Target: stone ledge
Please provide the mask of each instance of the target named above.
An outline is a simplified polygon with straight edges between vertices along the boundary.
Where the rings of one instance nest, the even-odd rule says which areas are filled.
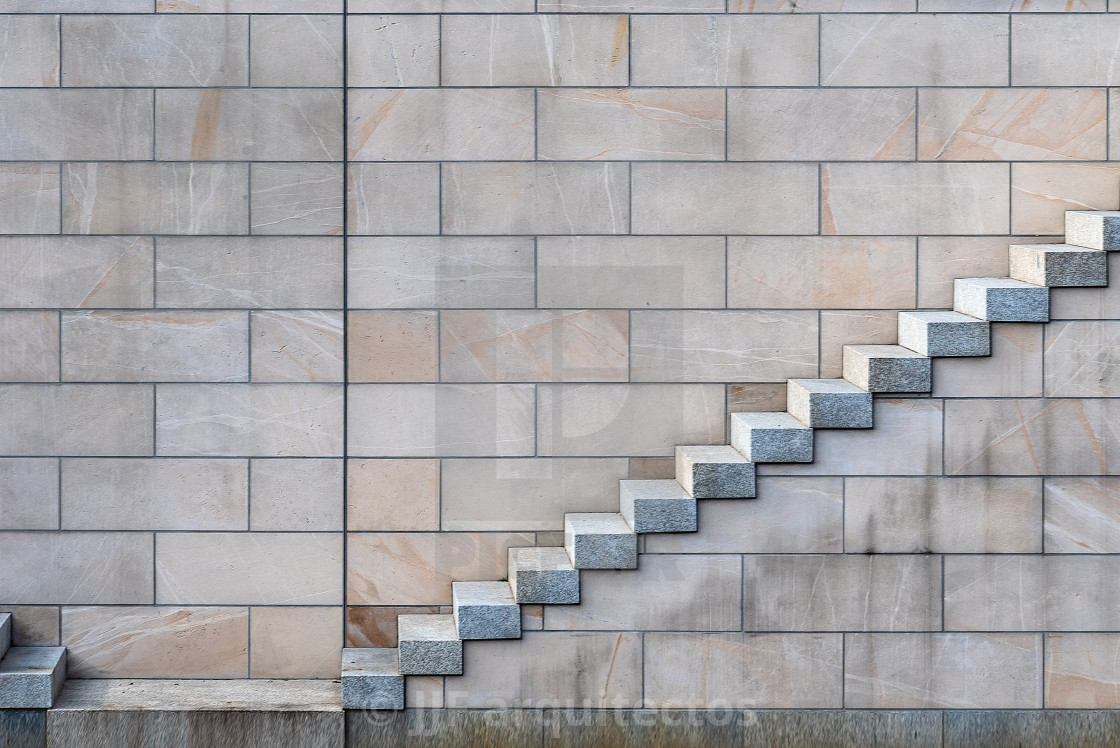
[[[178,712],[212,711],[341,712],[341,682],[331,680],[269,680],[265,679],[215,680],[74,679],[67,681],[52,711],[145,711]]]

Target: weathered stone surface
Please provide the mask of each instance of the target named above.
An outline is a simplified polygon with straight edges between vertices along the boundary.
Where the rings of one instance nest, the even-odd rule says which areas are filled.
[[[52,706],[66,679],[66,649],[61,647],[12,647],[0,662],[0,708],[26,709],[31,708],[45,709]]]
[[[632,569],[637,567],[637,535],[620,514],[604,513],[570,513],[565,515],[565,547],[576,569]]]
[[[871,393],[843,379],[789,379],[787,385],[787,411],[805,425],[814,428],[872,428],[872,409],[873,397]]]
[[[1114,710],[1064,711],[1058,704],[1047,704],[1058,708],[1044,710],[948,711],[944,713],[944,748],[963,748],[980,745],[1004,746],[1031,745],[1047,748],[1057,748],[1068,745],[1084,746],[1088,748],[1105,748],[1120,742],[1120,714]]]
[[[253,86],[341,87],[343,82],[343,18],[339,15],[305,15],[319,12],[315,5],[327,5],[321,0],[317,3],[293,4],[301,15],[261,15],[252,19],[250,30],[250,43],[251,49],[250,74]],[[269,11],[280,13],[283,6],[267,5]]]
[[[517,638],[521,637],[521,609],[515,599],[509,582],[453,582],[453,613],[460,639],[494,639]]]
[[[1096,250],[1115,251],[1120,250],[1120,211],[1065,211],[1065,236],[1067,244]]]
[[[4,516],[4,528],[11,530],[49,530],[58,528],[60,507],[59,494],[59,461],[51,458],[0,458],[0,516]]]
[[[1056,322],[1047,327],[1044,357],[1045,371],[1045,394],[1050,397],[1115,397],[1120,395],[1120,378],[1115,376],[1120,335],[1120,323],[1106,320],[1096,321],[1080,321]]]
[[[405,679],[399,670],[397,649],[388,648],[347,648],[343,650],[341,675],[342,689],[342,709],[403,709],[405,705]]]
[[[1091,478],[1069,477],[1050,477],[1045,482],[1045,550],[1049,553],[1120,553],[1120,478],[1107,477]]]
[[[990,323],[957,312],[947,311],[916,312],[900,312],[898,336],[900,345],[927,357],[944,356],[990,356]]]
[[[1012,278],[1036,285],[1052,287],[1089,286],[1108,286],[1107,253],[1099,250],[1089,250],[1069,245],[1044,245],[1013,245],[1009,246],[1010,274]]]
[[[717,446],[677,446],[675,457],[676,479],[688,494],[698,499],[725,498],[750,498],[755,496],[755,466],[733,447]]]
[[[954,280],[954,310],[973,317],[990,321],[1021,322],[1045,322],[1049,320],[1049,289],[1009,278],[970,278]]]
[[[153,103],[150,91],[135,89],[103,89],[99,90],[55,89],[21,90],[8,89],[0,92],[0,120],[4,125],[7,134],[0,148],[0,158],[13,161],[54,160],[143,160],[152,158],[153,120]],[[11,30],[13,16],[5,16],[0,22],[0,39],[5,39],[4,28]],[[13,60],[6,56],[0,81],[4,81]],[[48,20],[43,17],[15,18],[14,22]]]
[[[691,532],[696,530],[696,498],[690,497],[676,480],[620,480],[620,513],[636,533],[672,532]]]
[[[398,617],[399,653],[399,667],[401,675],[426,674],[461,674],[463,670],[462,658],[463,646],[455,628],[455,617],[451,615],[402,615]]]
[[[398,712],[349,711],[346,715],[346,733],[345,744],[354,748],[378,748],[389,745],[405,748],[452,748],[463,745],[478,745],[533,748],[540,746],[542,731],[542,714],[538,709],[522,708],[493,709],[483,703],[478,710],[443,708],[413,709],[414,701],[409,693],[409,709]]]
[[[929,392],[931,388],[931,366],[929,358],[897,345],[847,345],[843,347],[844,378],[857,386],[870,392]]]
[[[1043,391],[1043,338],[1049,329],[1044,325],[1002,322],[991,325],[991,356],[978,358],[966,357],[932,359],[934,397],[1039,397]]]
[[[69,237],[53,236],[21,237],[5,236],[0,241],[0,304],[8,308],[150,308],[153,304],[153,243],[151,238],[131,237]]]
[[[342,643],[338,634],[343,628],[343,608],[339,606],[316,606],[293,605],[289,606],[265,606],[252,609],[249,634],[250,660],[249,677],[254,678],[311,678],[336,679],[340,671]]]
[[[508,576],[510,586],[518,603],[574,604],[580,601],[580,573],[572,564],[566,550],[559,547],[542,547],[538,548],[509,548],[508,553]]]
[[[22,710],[8,709],[0,711],[0,742],[11,748],[47,748],[46,715],[46,710]]]
[[[741,718],[741,736],[743,748],[768,748],[772,746],[825,745],[845,746],[905,745],[917,748],[940,748],[942,744],[942,715],[936,712],[922,711],[909,711],[813,710],[775,710],[743,711]]]
[[[57,233],[60,220],[59,195],[59,166],[55,164],[5,164],[0,167],[0,230],[7,234],[32,234]]]
[[[754,463],[771,462],[813,462],[813,431],[789,413],[734,413],[731,417],[732,446]]]

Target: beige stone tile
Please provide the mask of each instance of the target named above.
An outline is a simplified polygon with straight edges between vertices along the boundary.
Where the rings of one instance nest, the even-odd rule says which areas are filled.
[[[914,239],[899,237],[871,238],[846,238],[730,237],[728,241],[728,305],[732,307],[757,308],[913,308],[915,303],[916,256]]]
[[[538,99],[539,135],[538,154],[540,158],[554,160],[724,160],[726,118],[724,97],[718,89],[560,89],[540,90]]]
[[[150,307],[153,303],[153,244],[151,239],[139,237],[12,237],[0,237],[0,306],[9,308],[28,307],[67,308],[109,307],[113,308]]]
[[[874,406],[874,428],[866,430],[817,430],[814,435],[814,463],[803,465],[767,465],[762,468],[762,473],[788,475],[937,475],[942,472],[942,435],[943,401],[916,398],[896,399],[876,398]]]
[[[768,16],[678,15],[674,16],[635,16],[632,21],[631,70],[631,85],[646,86],[816,86],[818,81],[817,20],[810,17]]]
[[[1117,577],[1120,561],[1117,556],[1074,555],[1030,556],[951,556],[945,558],[945,629],[991,631],[1107,631],[1115,629],[1115,621],[1120,612],[1120,581]]]
[[[822,166],[822,233],[885,235],[910,234],[1002,234],[1008,231],[1010,214],[1009,197],[1009,166],[1002,164],[830,164]]]
[[[534,387],[530,385],[450,384],[385,384],[381,385],[351,385],[348,390],[349,456],[394,457],[527,456],[534,452]]]
[[[415,708],[426,709],[436,709],[444,707],[444,676],[411,676],[405,680],[405,703],[414,705]]]
[[[1120,284],[1113,283],[1109,286],[1100,288],[1063,288],[1060,292],[1051,294],[1051,318],[1056,319],[1082,319],[1095,320],[1120,318]],[[1120,277],[1120,254],[1110,253],[1108,260],[1109,268],[1109,277],[1114,278]]]
[[[0,421],[8,425],[0,434],[0,454],[30,456],[77,455],[100,456],[145,456],[153,454],[153,394],[151,385],[105,384],[10,384],[0,386]]]
[[[348,198],[349,204],[348,232],[358,234],[436,234],[440,232],[440,179],[441,169],[438,164],[355,164],[348,168]]]
[[[250,20],[250,75],[254,86],[308,86],[341,87],[343,82],[343,20],[341,16],[321,15],[259,15]]]
[[[349,13],[469,13],[534,12],[534,0],[353,0],[353,4],[349,6]]]
[[[148,0],[41,0],[34,5],[34,11],[29,11],[29,4],[24,0],[0,0],[0,12],[15,13],[37,12],[42,13],[67,12],[96,12],[101,13],[138,12],[142,13],[150,11],[152,3]]]
[[[252,380],[256,382],[341,382],[344,378],[343,335],[343,313],[339,311],[265,311],[250,313],[251,331]]]
[[[643,555],[638,570],[582,572],[581,577],[581,604],[574,606],[547,606],[544,615],[544,629],[569,630],[692,630],[715,631],[740,629],[743,603],[741,559],[733,555]]]
[[[527,632],[518,640],[478,641],[464,648],[464,676],[447,677],[445,683],[445,706],[452,708],[477,707],[505,707],[509,705],[598,708],[640,707],[642,687],[642,637],[636,633],[590,632]],[[580,668],[571,667],[578,661]]]
[[[179,163],[75,163],[65,165],[62,173],[63,195],[63,232],[71,234],[122,234],[145,233],[170,234],[244,234],[248,232],[248,166],[243,164]]]
[[[343,233],[342,218],[344,197],[343,166],[323,163],[285,164],[253,163],[251,167],[251,234],[337,235]]]
[[[687,12],[723,12],[725,6],[718,0],[539,0],[537,6],[538,12],[586,12],[590,13],[605,12],[668,13]]]
[[[1113,210],[1120,202],[1120,165],[1090,164],[1013,164],[1011,177],[1012,183],[1011,205],[1013,233],[1059,235],[1064,234],[1064,213],[1068,210]]]
[[[1119,437],[1120,400],[1080,400],[1006,399],[1002,400],[951,400],[946,403],[945,428],[945,474],[974,475],[1094,475],[1116,473],[1120,468],[1109,461]]]
[[[629,32],[628,17],[623,15],[516,15],[504,16],[458,15],[444,17],[442,22],[441,85],[448,86],[612,86],[628,85]]]
[[[124,312],[100,311],[62,312],[62,377],[64,381],[116,382],[129,381],[195,381],[220,382],[248,380],[249,358],[245,344],[249,331],[247,314],[243,312],[170,311]]]
[[[913,15],[838,14],[822,16],[821,22],[821,84],[833,86],[995,86],[1008,85],[1008,29],[1006,16],[973,14]]]
[[[15,382],[36,382],[59,381],[59,318],[57,313],[46,311],[0,311],[0,348],[6,352],[0,363],[0,381]]]
[[[153,120],[152,92],[140,89],[107,89],[99,90],[55,89],[25,90],[11,89],[0,91],[0,120],[7,136],[0,143],[0,158],[11,160],[143,160],[152,158]],[[4,19],[12,16],[0,16],[0,39],[2,39]],[[0,83],[8,66],[0,65]]]
[[[59,608],[52,606],[0,606],[0,612],[12,614],[12,646],[60,646],[59,625]]]
[[[342,92],[335,90],[286,89],[170,89],[158,91],[156,98],[156,157],[161,160],[222,161],[234,160],[275,161],[338,161],[343,157],[342,126]]]
[[[202,460],[135,458],[125,459],[70,459],[62,459],[61,490],[61,528],[68,530],[244,530],[248,520],[248,466],[246,460]]]
[[[1114,478],[1051,477],[1046,480],[1044,486],[1045,503],[1044,548],[1047,553],[1120,553],[1120,482]]]
[[[1045,327],[1045,394],[1049,397],[1120,397],[1120,385],[1114,375],[1118,363],[1116,347],[1120,339],[1120,322],[1106,321],[1053,322]]]
[[[348,503],[347,530],[376,532],[413,531],[434,531],[440,529],[440,506],[441,500],[440,461],[428,459],[366,460],[348,460],[346,498]]]
[[[605,384],[575,385],[551,384],[538,386],[538,454],[545,456],[671,456],[677,444],[724,444],[724,392],[722,386],[709,384]]]
[[[838,553],[842,550],[843,492],[841,478],[775,478],[771,477],[758,480],[758,499],[745,502],[709,501],[698,504],[698,532],[649,535],[644,538],[645,554],[668,553]],[[746,590],[747,600],[756,598],[754,591]]]
[[[1077,86],[1116,85],[1120,80],[1116,72],[1117,42],[1120,38],[1120,17],[1104,15],[1081,16],[1077,15],[1039,16],[1021,15],[1011,17],[1011,82],[1016,86]],[[1066,56],[1063,51],[1077,49],[1077,55]]]
[[[729,11],[743,13],[814,13],[825,12],[829,13],[850,12],[856,13],[865,12],[905,12],[915,10],[915,0],[729,0]]]
[[[918,126],[918,152],[921,160],[982,161],[1106,160],[1106,92],[1102,89],[956,89],[919,89],[918,96],[921,119]]]
[[[68,676],[75,678],[246,678],[249,674],[249,613],[247,608],[161,607],[63,607],[61,621],[62,645],[67,647]]]
[[[642,234],[818,234],[818,167],[810,164],[729,164],[639,163],[632,166],[633,233]]]
[[[918,308],[952,308],[954,300],[954,279],[974,277],[1006,277],[1009,273],[1007,248],[1011,244],[1060,243],[1064,240],[1060,237],[1026,237],[1018,236],[996,237],[922,237],[918,238]],[[1052,304],[1058,300],[1058,295],[1053,295]]]
[[[446,165],[443,170],[443,232],[451,234],[625,234],[630,224],[628,170],[623,163],[472,163]]]
[[[442,464],[441,530],[450,531],[563,531],[565,512],[617,512],[619,504],[619,481],[629,477],[629,463],[625,458],[538,459],[447,459]]]
[[[153,566],[152,535],[143,533],[0,532],[0,588],[5,589],[5,604],[150,604],[152,600],[152,572]]]
[[[775,383],[732,384],[727,386],[727,413],[744,412],[769,412],[782,411],[786,410],[787,387],[784,383]]]
[[[436,89],[394,89],[352,90],[349,94],[349,158],[355,161],[530,160],[534,158],[535,120],[533,89]]]
[[[60,215],[59,201],[60,187],[59,166],[55,164],[0,164],[0,233],[14,234],[59,233]]]
[[[249,84],[249,20],[245,15],[196,15],[192,16],[146,15],[117,16],[73,15],[62,18],[61,42],[66,51],[62,67],[62,84],[66,86],[151,86],[160,87],[183,86],[244,86]]]
[[[176,308],[190,307],[215,308],[338,308],[342,306],[343,276],[343,241],[335,238],[269,237],[173,238],[159,238],[155,271],[157,306]]]
[[[816,376],[818,328],[816,311],[647,311],[634,311],[631,316],[631,380],[636,381],[771,381]]]
[[[430,311],[355,311],[348,314],[349,340],[349,363],[348,382],[413,382],[438,381],[441,364],[438,339],[438,313]]]
[[[842,705],[842,637],[837,634],[677,634],[651,633],[644,637],[645,708],[836,708]]]
[[[914,159],[915,97],[912,89],[729,89],[728,94],[728,157],[732,160],[752,161],[821,160],[897,161]]]
[[[341,13],[343,9],[343,0],[156,0],[156,11],[162,13],[295,13],[299,12],[318,13]]]
[[[1045,678],[1046,706],[1052,709],[1113,709],[1120,706],[1120,672],[1116,669],[1120,658],[1120,637],[1116,634],[1099,634],[1069,633],[1069,634],[1046,634]]]
[[[1069,13],[1094,12],[1105,12],[1107,5],[1106,0],[918,0],[919,10],[925,12],[1025,12],[1046,13],[1065,12]]]
[[[207,456],[316,457],[341,456],[343,437],[343,385],[323,384],[280,384],[260,385],[238,384],[169,384],[157,386],[156,453],[162,456]]]
[[[366,87],[422,87],[439,85],[439,35],[440,17],[435,15],[378,15],[372,16],[352,15],[347,19],[348,49],[347,85]]]
[[[718,308],[724,306],[725,288],[725,242],[719,237],[540,237],[537,242],[537,301],[542,308],[645,308]]]
[[[881,344],[892,345],[897,342],[897,312],[893,310],[823,310],[820,314],[820,377],[839,378],[843,376],[843,346],[855,344]]]
[[[1036,709],[1042,707],[1042,636],[1033,634],[874,633],[845,635],[845,708],[895,708]]]
[[[743,629],[753,631],[918,631],[940,629],[941,612],[941,557],[930,555],[831,555],[751,555],[743,557]]]
[[[347,580],[348,586],[347,603],[357,605],[449,605],[452,600],[452,581],[494,580],[507,576],[507,548],[534,545],[531,534],[495,533],[352,533],[348,540]]]
[[[628,376],[628,314],[624,311],[571,310],[483,311],[445,311],[440,314],[440,379],[447,382],[626,381]]]
[[[441,606],[386,606],[368,607],[351,606],[346,609],[346,631],[347,647],[391,648],[398,646],[398,615],[409,615],[440,614]]]
[[[497,308],[534,306],[534,246],[532,238],[416,237],[401,237],[349,238],[349,308]]]
[[[4,49],[0,64],[0,87],[33,87],[58,86],[60,60],[58,18],[50,16],[13,16],[0,17],[0,48]],[[0,5],[0,9],[9,10]]]
[[[1032,478],[889,478],[847,478],[845,482],[844,549],[848,553],[1041,553],[1042,485],[1040,480]]]
[[[343,609],[339,607],[255,607],[250,610],[250,647],[251,661],[250,676],[254,678],[289,678],[336,679],[341,671]]]
[[[312,459],[255,459],[250,462],[251,481],[249,527],[254,531],[343,531],[344,464],[342,460]]]
[[[159,533],[156,539],[156,603],[161,604],[276,605],[341,605],[343,597],[343,546],[341,533],[255,533]]]
[[[997,323],[991,325],[991,356],[986,358],[939,358],[932,361],[933,396],[938,397],[1038,397],[1042,395],[1043,375],[1042,326],[1029,324]]]
[[[48,458],[0,458],[0,515],[3,528],[7,530],[49,530],[59,528],[59,469],[57,460]]]

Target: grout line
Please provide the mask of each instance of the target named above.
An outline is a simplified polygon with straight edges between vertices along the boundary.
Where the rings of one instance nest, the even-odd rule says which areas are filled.
[[[349,473],[350,467],[349,450],[349,384],[350,380],[349,295],[349,247],[350,237],[349,210],[351,181],[349,177],[350,152],[349,141],[349,74],[350,70],[349,49],[349,0],[342,0],[341,56],[342,60],[342,217],[342,356],[343,360],[342,445],[341,453],[342,467],[341,521],[342,551],[342,614],[341,647],[347,648],[347,626],[349,598]]]

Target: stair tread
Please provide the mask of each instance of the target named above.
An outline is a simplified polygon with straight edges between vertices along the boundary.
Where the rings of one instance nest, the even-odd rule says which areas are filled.
[[[780,429],[805,430],[810,429],[786,411],[778,412],[743,412],[730,414],[732,419],[751,429]]]
[[[684,452],[691,461],[705,463],[750,463],[743,455],[729,445],[678,445],[675,450]]]
[[[842,346],[846,349],[850,349],[864,356],[880,358],[910,358],[923,359],[929,357],[899,345],[881,344],[857,344]]]
[[[638,498],[645,499],[671,500],[675,499],[684,500],[694,500],[675,479],[654,479],[652,480],[624,480],[620,482],[626,489]]]
[[[899,316],[913,318],[929,324],[964,324],[968,325],[986,322],[986,321],[955,310],[917,310],[913,311],[900,311]]]
[[[955,283],[961,283],[989,288],[1023,289],[1032,290],[1043,289],[1048,291],[1047,287],[1008,277],[979,277],[975,278],[959,278],[955,279]]]
[[[398,639],[402,641],[416,642],[455,641],[459,640],[453,614],[403,614],[398,616]]]
[[[66,647],[10,647],[3,659],[0,659],[0,678],[9,675],[48,674],[54,670],[65,656],[66,652]]]
[[[1086,254],[1099,253],[1104,254],[1106,251],[1097,249],[1062,243],[1062,244],[1052,243],[1054,244],[1010,244],[1008,249],[1024,249],[1038,252],[1049,253],[1069,253]]]
[[[512,590],[507,582],[493,581],[466,581],[462,582],[453,582],[453,596],[455,604],[460,605],[482,606],[484,605],[493,606],[516,605]]]
[[[840,394],[867,394],[862,389],[842,378],[830,378],[826,379],[788,379],[788,384],[797,386],[811,393]]]
[[[342,654],[342,677],[361,676],[365,675],[382,677],[389,676],[399,676],[398,648],[344,648]]]
[[[574,567],[565,549],[558,546],[546,546],[542,547],[517,547],[509,549],[510,561],[517,570],[526,571],[548,571],[552,570],[573,571]]]
[[[584,535],[596,534],[601,535],[635,534],[621,514],[617,513],[567,513],[565,517],[566,530],[570,528],[573,533]]]

